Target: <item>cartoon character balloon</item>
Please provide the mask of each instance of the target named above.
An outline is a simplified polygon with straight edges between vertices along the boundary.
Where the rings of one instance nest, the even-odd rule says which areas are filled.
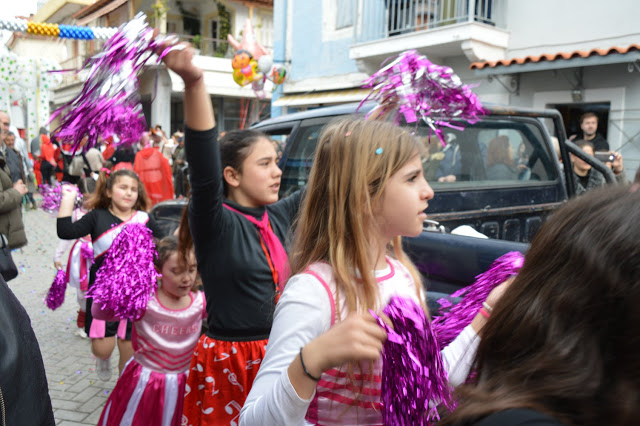
[[[283,65],[274,65],[272,57],[268,54],[266,49],[256,41],[254,31],[252,25],[251,20],[247,19],[243,31],[241,41],[237,41],[232,35],[228,34],[228,42],[236,51],[232,60],[233,76],[235,82],[241,86],[245,86],[251,84],[254,91],[258,97],[263,98],[264,96],[263,90],[266,80],[270,80],[276,85],[282,84],[286,78],[286,71]]]

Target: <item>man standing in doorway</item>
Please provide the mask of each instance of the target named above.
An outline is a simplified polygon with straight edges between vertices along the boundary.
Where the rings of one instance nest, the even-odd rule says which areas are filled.
[[[592,112],[585,112],[580,118],[580,127],[583,135],[577,135],[577,139],[582,139],[589,142],[593,145],[595,152],[609,152],[610,148],[608,142],[601,134],[597,132],[599,121],[598,116]]]

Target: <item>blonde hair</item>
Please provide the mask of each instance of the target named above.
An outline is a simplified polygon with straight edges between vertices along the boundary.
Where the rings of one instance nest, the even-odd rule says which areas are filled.
[[[328,262],[333,269],[337,294],[336,303],[343,299],[348,312],[362,312],[378,308],[378,286],[374,274],[375,265],[370,258],[370,232],[376,225],[374,213],[377,203],[381,202],[386,185],[392,175],[423,149],[422,143],[407,130],[386,122],[368,121],[361,119],[348,118],[332,122],[323,129],[319,138],[306,193],[297,222],[291,260],[292,274],[302,273],[313,262]],[[402,249],[401,237],[394,237],[386,251],[408,268],[415,282],[419,294],[421,281],[419,273]],[[336,312],[340,312],[342,308],[336,305]]]

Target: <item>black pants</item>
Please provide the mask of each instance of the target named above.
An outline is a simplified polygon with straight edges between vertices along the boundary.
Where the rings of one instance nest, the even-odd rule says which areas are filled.
[[[54,170],[54,166],[52,165],[47,161],[42,161],[41,164],[41,171],[43,182],[41,183],[49,185],[51,184],[51,178]]]

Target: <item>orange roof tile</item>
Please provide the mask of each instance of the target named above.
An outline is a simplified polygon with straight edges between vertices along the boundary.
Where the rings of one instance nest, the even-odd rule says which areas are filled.
[[[640,44],[633,44],[626,47],[612,47],[608,49],[594,49],[587,51],[582,51],[578,50],[571,52],[562,52],[550,54],[544,54],[537,56],[532,55],[524,57],[514,58],[506,60],[473,62],[470,66],[471,69],[475,69],[494,68],[500,66],[521,65],[527,63],[535,63],[544,61],[567,60],[575,58],[585,58],[593,56],[605,56],[611,54],[625,54],[634,51],[640,51]]]

